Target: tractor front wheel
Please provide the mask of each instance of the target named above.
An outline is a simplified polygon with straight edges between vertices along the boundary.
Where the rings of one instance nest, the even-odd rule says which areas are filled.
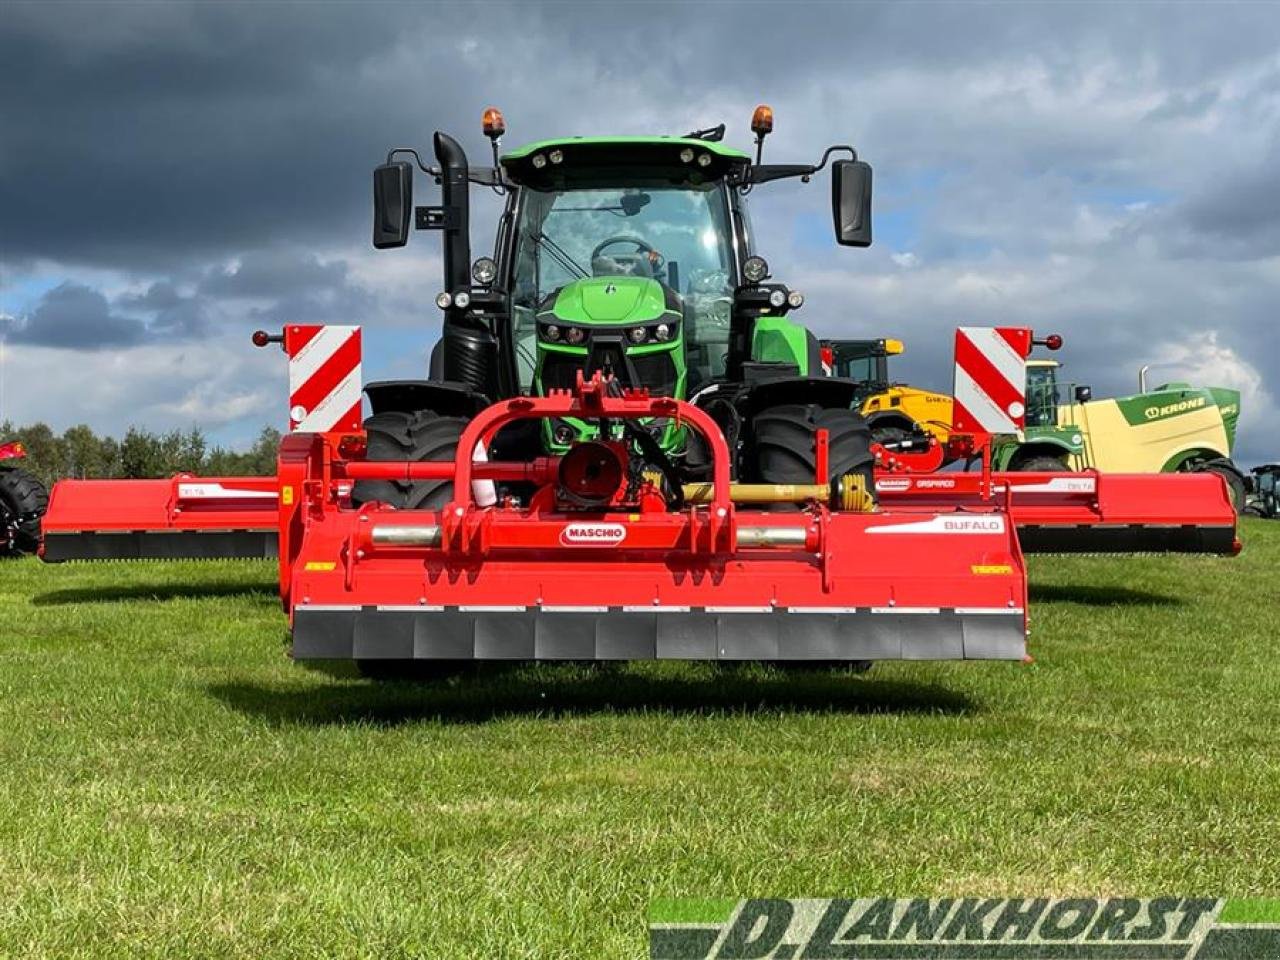
[[[1067,472],[1069,468],[1060,458],[1047,455],[1034,455],[1015,461],[1010,466],[1010,470],[1021,472],[1047,472],[1054,473]]]
[[[752,419],[753,461],[745,466],[743,473],[765,483],[790,484],[812,483],[815,476],[817,431],[824,428],[828,435],[828,469],[833,491],[843,476],[851,474],[861,476],[867,493],[874,493],[874,460],[870,448],[870,432],[864,417],[849,408],[825,408],[815,404],[785,404],[763,409]]]
[[[430,410],[413,412],[392,411],[375,414],[364,422],[367,439],[367,461],[453,461],[462,432],[467,422],[465,418],[441,416]],[[352,496],[356,505],[377,500],[399,509],[440,509],[452,500],[453,486],[450,480],[407,481],[377,480],[362,480],[355,483]]]
[[[43,483],[26,471],[13,468],[0,469],[0,528],[0,546],[10,555],[34,552],[39,545],[41,519],[48,507],[48,493]]]

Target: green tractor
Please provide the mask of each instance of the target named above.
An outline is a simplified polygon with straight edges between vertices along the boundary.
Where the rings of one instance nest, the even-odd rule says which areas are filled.
[[[427,166],[412,149],[395,149],[374,173],[375,248],[403,247],[411,227],[443,231],[445,289],[435,299],[444,316],[442,335],[431,354],[430,379],[367,384],[372,414],[366,422],[368,457],[374,460],[435,460],[452,458],[466,420],[493,401],[575,387],[578,376],[610,375],[616,389],[635,388],[696,403],[718,422],[735,456],[735,479],[759,483],[812,482],[818,429],[828,432],[832,489],[854,475],[870,491],[872,463],[866,421],[849,407],[857,384],[823,376],[818,339],[790,316],[805,302],[800,293],[772,280],[747,212],[748,195],[763,184],[785,178],[808,179],[831,163],[834,230],[837,243],[864,248],[871,243],[871,168],[850,147],[832,146],[817,164],[762,164],[762,143],[772,127],[772,111],[760,107],[753,118],[756,159],[722,143],[724,126],[679,137],[588,137],[542,141],[499,156],[504,124],[497,110],[485,111],[484,130],[492,142],[493,167],[471,167],[458,142],[441,132],[433,137],[438,166]],[[624,424],[563,419],[518,422],[500,432],[485,455],[528,460],[593,438],[627,442],[671,500],[681,501],[681,484],[709,478],[710,459],[700,437],[669,420]],[[448,481],[357,482],[353,497],[408,508],[438,508],[452,497]],[[505,197],[493,255],[470,261],[468,193],[472,183]],[[442,189],[441,206],[413,207],[414,166],[435,179]],[[518,498],[528,493],[513,483],[500,493]]]
[[[1245,514],[1272,519],[1280,518],[1280,463],[1272,463],[1253,467],[1250,472],[1250,489]]]

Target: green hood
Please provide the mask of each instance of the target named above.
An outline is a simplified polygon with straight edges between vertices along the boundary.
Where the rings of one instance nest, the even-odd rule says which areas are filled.
[[[541,313],[552,312],[561,322],[570,323],[621,326],[655,320],[671,309],[664,287],[654,279],[626,276],[613,277],[593,277],[574,281],[561,288],[555,296],[554,302],[545,307]]]

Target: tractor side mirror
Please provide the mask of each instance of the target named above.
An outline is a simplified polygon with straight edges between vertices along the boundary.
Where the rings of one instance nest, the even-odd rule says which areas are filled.
[[[375,167],[373,175],[374,205],[373,246],[378,249],[401,247],[407,243],[412,206],[412,168],[408,162],[394,162]]]
[[[1088,403],[1092,397],[1092,393],[1091,386],[1085,385],[1080,385],[1075,388],[1074,394],[1076,402],[1081,404]]]
[[[871,202],[872,196],[872,168],[867,162],[842,160],[834,162],[832,173],[832,206],[834,227],[837,243],[848,246],[867,247],[872,244]]]

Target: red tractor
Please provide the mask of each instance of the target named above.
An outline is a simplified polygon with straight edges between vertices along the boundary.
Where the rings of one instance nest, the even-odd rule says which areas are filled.
[[[26,457],[26,449],[20,441],[0,443],[0,555],[15,555],[34,552],[39,545],[41,520],[48,505],[48,493],[43,483],[33,475],[15,464]]]

